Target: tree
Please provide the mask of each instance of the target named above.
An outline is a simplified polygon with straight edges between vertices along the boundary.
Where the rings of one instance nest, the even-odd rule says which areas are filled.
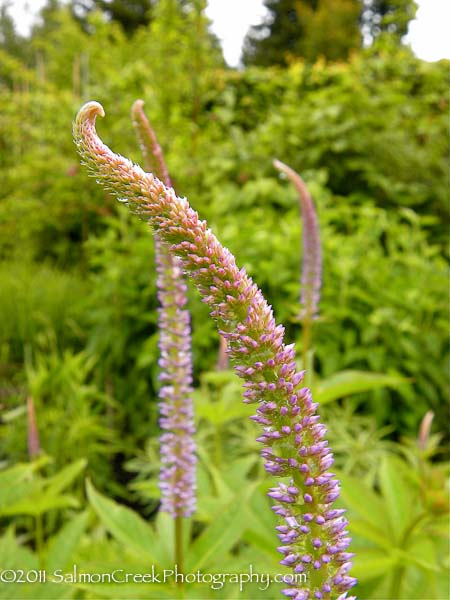
[[[291,58],[300,57],[312,62],[321,56],[329,60],[339,60],[346,59],[351,51],[361,47],[363,38],[367,46],[382,35],[388,35],[396,44],[400,44],[403,37],[407,33],[409,22],[414,18],[417,7],[415,0],[264,0],[268,15],[262,24],[251,27],[244,42],[243,61],[246,65],[253,64],[263,66],[288,63]]]
[[[12,4],[11,0],[0,4],[0,48],[4,50],[11,55],[17,58],[24,58],[26,53],[25,40],[17,33],[14,22],[9,10]]]
[[[262,24],[251,28],[245,40],[243,58],[244,64],[254,64],[265,66],[276,64],[286,64],[292,58],[301,57],[314,62],[321,55],[330,60],[346,59],[350,51],[361,46],[361,36],[359,28],[359,21],[361,9],[360,0],[264,0],[269,15]]]
[[[415,0],[363,0],[363,9],[361,17],[362,27],[363,34],[366,42],[371,43],[383,33],[388,33],[400,42],[402,37],[407,34],[409,22],[414,19],[416,13],[417,7]]]
[[[77,19],[84,23],[88,14],[94,10],[99,10],[103,12],[108,19],[120,23],[126,33],[131,34],[140,26],[150,24],[152,8],[155,3],[155,0],[72,0],[72,10]]]

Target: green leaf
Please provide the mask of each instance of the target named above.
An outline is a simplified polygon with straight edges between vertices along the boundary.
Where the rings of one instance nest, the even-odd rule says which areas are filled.
[[[74,595],[66,585],[48,583],[24,583],[10,584],[0,583],[0,599],[9,600],[53,600],[62,599],[67,600]],[[0,540],[0,571],[11,569],[28,573],[33,576],[40,568],[38,557],[29,549],[20,545],[15,537],[12,529],[9,529],[6,533]]]
[[[395,557],[385,552],[369,549],[359,549],[353,560],[352,576],[358,578],[361,582],[370,580],[380,576],[385,576],[390,570],[396,566],[397,562]]]
[[[434,554],[434,549],[432,544],[429,540],[425,540],[425,546],[426,550],[430,550],[432,552],[423,558],[414,552],[407,552],[402,550],[398,550],[398,556],[402,563],[406,566],[410,565],[414,565],[420,568],[425,570],[434,572],[438,574],[441,570],[439,566],[429,560]]]
[[[158,564],[163,567],[172,568],[174,563],[174,537],[175,521],[168,513],[160,511],[155,520],[155,527],[158,540]],[[183,553],[187,553],[191,535],[191,519],[187,518],[182,518],[182,533]]]
[[[386,508],[384,504],[377,494],[371,490],[359,480],[343,473],[337,473],[341,483],[341,497],[346,506],[370,523],[377,529],[380,523],[384,523],[386,519]],[[385,535],[389,540],[389,534]]]
[[[413,506],[416,505],[418,500],[415,488],[407,485],[404,476],[404,465],[398,458],[387,454],[383,456],[379,470],[379,481],[382,493],[385,499],[388,510],[388,516],[390,523],[390,527],[394,534],[396,540],[400,541],[403,533],[410,522],[413,511]]]
[[[47,493],[54,495],[58,494],[69,486],[85,468],[87,464],[87,460],[83,458],[72,463],[65,467],[55,475],[49,479],[46,480],[45,484]]]
[[[202,446],[198,446],[197,453],[200,460],[199,469],[203,470],[207,476],[207,480],[210,485],[210,489],[208,491],[208,500],[215,498],[220,502],[225,503],[234,497],[234,491],[225,480],[220,471],[212,462],[208,454]]]
[[[405,565],[415,565],[419,568],[437,573],[446,570],[438,564],[439,560],[444,558],[428,535],[424,532],[421,532],[421,534],[414,537],[414,538],[405,550],[400,550],[399,552]],[[448,557],[448,545],[446,549]]]
[[[208,421],[214,425],[223,425],[233,420],[248,417],[252,414],[253,410],[250,406],[242,402],[242,387],[238,381],[228,384],[219,390],[211,392],[204,387],[194,393],[194,399],[195,413],[198,418],[202,418]]]
[[[214,387],[219,388],[236,381],[236,376],[233,370],[220,370],[218,371],[208,371],[202,374],[202,382],[208,383],[214,385]]]
[[[247,512],[244,508],[254,488],[249,484],[246,489],[241,493],[235,496],[233,500],[216,515],[212,522],[199,536],[193,543],[190,548],[186,563],[187,571],[193,572],[206,567],[218,557],[225,555],[240,538],[244,529],[246,524]]]
[[[368,540],[374,543],[381,548],[389,550],[392,546],[392,542],[391,538],[387,537],[385,533],[385,529],[381,523],[377,528],[374,524],[362,519],[358,519],[353,517],[350,522],[349,527],[351,534],[361,536],[364,540]]]
[[[174,519],[167,513],[160,511],[159,512],[155,520],[155,527],[158,540],[158,548],[160,559],[159,564],[168,567],[173,565],[174,561]]]
[[[7,516],[24,514],[35,516],[40,515],[50,510],[65,508],[78,508],[78,501],[71,495],[62,495],[60,492],[69,486],[80,472],[86,465],[86,459],[81,459],[63,469],[53,477],[49,479],[44,479],[39,476],[33,477],[34,471],[45,463],[38,461],[29,465],[18,465],[2,473],[1,484],[5,486],[8,491],[3,495],[0,514]]]
[[[158,554],[157,550],[159,541],[152,527],[145,522],[141,517],[130,509],[120,505],[98,493],[88,479],[86,483],[87,494],[91,505],[106,528],[118,541],[131,548],[140,554],[145,552],[149,561],[158,564]]]
[[[327,378],[316,383],[314,393],[315,400],[322,404],[325,404],[333,401],[353,394],[365,392],[386,387],[396,387],[408,383],[409,379],[399,376],[353,370],[346,370],[337,373]]]
[[[245,508],[248,514],[246,524],[246,529],[243,538],[262,551],[273,558],[277,556],[276,550],[277,542],[277,538],[275,528],[278,522],[276,516],[270,509],[270,503],[267,496],[261,488],[267,488],[267,484],[256,489]]]
[[[10,468],[4,470],[0,472],[0,513],[4,507],[6,507],[28,494],[35,484],[32,478],[33,474],[50,460],[46,457],[44,457],[32,463],[18,464]]]
[[[52,572],[57,569],[65,569],[71,561],[76,549],[85,530],[88,520],[88,512],[85,511],[73,517],[60,529],[58,533],[49,540],[48,545],[47,558],[46,562],[47,570]]]
[[[70,495],[62,495],[54,496],[41,491],[37,485],[34,492],[30,496],[11,505],[3,509],[1,512],[4,516],[22,515],[39,516],[50,510],[68,508],[79,508],[79,501],[74,497]]]
[[[39,563],[38,559],[31,550],[24,546],[20,545],[14,535],[14,530],[10,527],[0,539],[0,567],[2,570],[9,569],[14,569],[18,568],[30,570],[35,569],[39,569]],[[0,589],[3,587],[1,584]]]

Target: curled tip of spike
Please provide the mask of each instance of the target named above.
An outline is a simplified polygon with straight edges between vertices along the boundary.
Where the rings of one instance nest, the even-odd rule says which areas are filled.
[[[84,104],[77,113],[73,126],[74,141],[87,164],[93,164],[95,155],[98,159],[101,155],[103,159],[107,156],[112,159],[113,154],[109,148],[104,144],[98,136],[96,129],[96,116],[105,117],[105,112],[102,105],[99,102],[91,101]]]
[[[273,162],[274,167],[285,174],[291,181],[295,186],[300,194],[304,197],[307,196],[309,197],[309,193],[305,183],[301,176],[293,169],[278,159],[274,159]]]
[[[300,175],[293,169],[284,163],[277,159],[273,159],[273,164],[277,169],[285,174],[290,180],[294,185],[300,195],[300,199],[305,208],[307,207],[314,212],[314,209],[310,195],[307,187],[304,181]]]
[[[131,111],[132,113],[132,114],[139,111],[142,111],[145,103],[144,102],[142,99],[138,99],[133,103]]]
[[[273,162],[274,167],[281,171],[284,171],[289,168],[286,164],[277,159],[274,159]]]
[[[89,101],[82,106],[78,113],[77,118],[88,119],[95,120],[96,116],[105,117],[105,112],[102,105],[96,101]]]

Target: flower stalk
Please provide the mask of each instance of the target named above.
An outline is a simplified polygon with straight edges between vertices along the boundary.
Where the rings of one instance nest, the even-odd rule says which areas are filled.
[[[278,160],[274,160],[274,166],[288,177],[294,186],[298,194],[303,224],[303,257],[300,302],[302,309],[298,315],[303,327],[303,350],[302,355],[304,368],[307,368],[307,359],[311,341],[311,332],[313,320],[317,317],[320,298],[322,266],[322,261],[319,229],[317,216],[313,201],[305,183],[299,174],[287,165]]]
[[[266,471],[282,479],[268,494],[277,501],[273,509],[282,521],[277,528],[281,544],[278,549],[283,556],[281,563],[306,576],[307,583],[289,583],[283,594],[296,600],[323,599],[334,600],[347,598],[347,592],[357,581],[349,576],[352,554],[346,551],[350,541],[343,510],[332,508],[339,495],[339,482],[329,470],[334,460],[325,438],[326,429],[321,423],[309,390],[301,385],[305,373],[296,371],[294,346],[284,344],[284,327],[276,324],[272,310],[256,285],[243,269],[238,269],[234,257],[217,239],[184,198],[180,198],[153,175],[113,152],[99,139],[95,129],[95,118],[105,113],[99,103],[89,102],[80,109],[74,127],[75,142],[86,165],[99,182],[110,190],[136,214],[148,221],[161,238],[179,258],[184,271],[191,276],[203,299],[211,308],[211,315],[228,344],[228,354],[237,374],[244,379],[244,402],[257,405],[256,414],[251,418],[263,427],[259,439]]]
[[[179,259],[171,254],[166,244],[155,234],[155,256],[157,275],[158,298],[160,305],[158,318],[160,335],[159,343],[160,355],[159,364],[161,371],[159,378],[162,384],[159,393],[160,425],[163,432],[160,438],[160,452],[162,465],[160,473],[161,510],[169,513],[175,520],[175,562],[181,571],[183,564],[181,535],[182,531],[181,521],[183,517],[189,517],[196,509],[196,482],[195,478],[196,448],[193,435],[195,431],[192,395],[192,363],[189,313],[185,308],[187,301],[187,289]],[[145,169],[155,172],[167,187],[172,185],[160,146],[153,130],[144,112],[142,100],[137,100],[133,105],[131,112],[132,119],[143,156]]]

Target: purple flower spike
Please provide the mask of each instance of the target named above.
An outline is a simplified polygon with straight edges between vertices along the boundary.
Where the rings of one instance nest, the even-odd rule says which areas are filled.
[[[321,248],[320,244],[318,220],[313,202],[306,185],[301,177],[295,171],[285,164],[278,160],[274,160],[274,166],[288,177],[295,187],[298,193],[303,221],[303,262],[301,282],[302,287],[301,292],[300,302],[302,306],[302,310],[299,316],[301,320],[310,320],[317,316],[320,297],[322,265]]]
[[[167,187],[153,175],[145,172],[125,158],[115,154],[98,138],[95,128],[95,117],[104,114],[101,105],[92,101],[80,109],[74,127],[75,140],[81,155],[93,175],[110,190],[129,205],[130,209],[149,222],[161,238],[180,259],[183,268],[192,278],[204,300],[211,307],[211,314],[228,343],[228,355],[238,374],[245,382],[245,401],[265,406],[264,415],[274,423],[270,426],[263,426],[259,440],[263,445],[261,453],[272,475],[282,477],[284,482],[271,489],[278,497],[274,511],[281,519],[281,524],[298,531],[297,535],[278,549],[288,561],[294,573],[305,572],[306,583],[293,581],[284,592],[288,597],[299,599],[311,599],[316,591],[323,593],[324,586],[329,585],[331,598],[344,597],[356,581],[341,571],[340,553],[346,550],[349,540],[346,531],[338,531],[341,520],[330,518],[333,496],[338,493],[338,480],[331,478],[327,479],[334,492],[329,493],[327,485],[316,483],[319,477],[323,478],[333,461],[331,451],[320,441],[321,433],[315,426],[319,419],[309,390],[301,387],[302,379],[296,372],[294,348],[284,343],[284,327],[276,324],[272,310],[257,287],[243,269],[239,270],[231,253],[223,247],[185,199],[178,198],[173,189]],[[294,433],[297,424],[301,425],[301,442],[297,441]],[[320,539],[321,547],[313,548],[311,539]],[[288,492],[288,487],[294,487],[300,492],[294,496]],[[281,406],[290,406],[288,414],[281,415]],[[284,426],[290,426],[291,434],[281,433]],[[305,486],[305,478],[315,479],[310,486]],[[261,369],[253,368],[256,362],[264,364]],[[311,556],[311,562],[302,562],[306,555]],[[305,504],[305,494],[309,494],[311,501]]]
[[[184,308],[187,302],[187,289],[179,259],[171,254],[166,244],[155,233],[155,259],[156,263],[158,299],[160,304],[159,317],[160,380],[162,384],[159,394],[160,402],[160,425],[163,432],[160,438],[160,453],[162,466],[160,472],[161,510],[169,513],[173,517],[188,517],[196,510],[196,478],[195,474],[196,456],[196,448],[193,436],[195,431],[192,398],[192,366],[189,312]],[[132,119],[142,152],[146,169],[154,172],[168,186],[172,185],[160,146],[153,130],[144,112],[142,100],[137,100],[133,105],[131,113]]]

